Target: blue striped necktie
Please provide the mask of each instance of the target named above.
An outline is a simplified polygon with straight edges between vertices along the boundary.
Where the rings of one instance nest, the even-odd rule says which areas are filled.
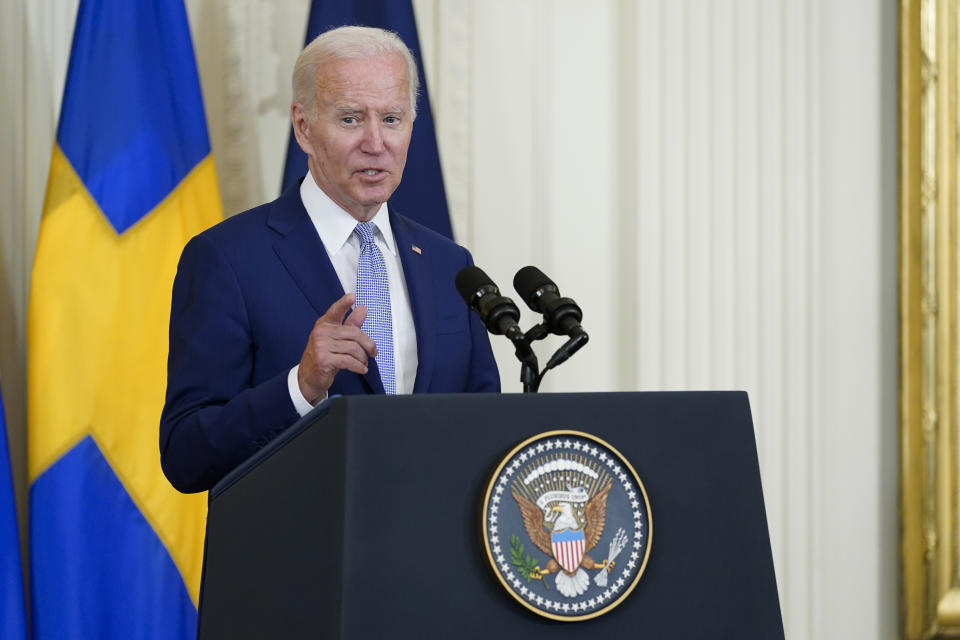
[[[355,228],[354,233],[358,236],[360,243],[356,288],[356,303],[366,305],[368,313],[362,328],[363,332],[373,339],[377,347],[376,362],[386,394],[396,394],[392,318],[388,277],[384,259],[374,240],[376,225],[372,222],[361,222]]]

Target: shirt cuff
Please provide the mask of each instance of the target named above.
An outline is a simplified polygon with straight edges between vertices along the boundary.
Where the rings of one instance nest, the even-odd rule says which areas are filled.
[[[316,405],[313,405],[306,400],[299,387],[298,376],[299,364],[291,369],[287,376],[288,390],[289,394],[295,408],[300,417],[307,415]],[[328,394],[324,393],[318,400],[317,405],[327,398]]]

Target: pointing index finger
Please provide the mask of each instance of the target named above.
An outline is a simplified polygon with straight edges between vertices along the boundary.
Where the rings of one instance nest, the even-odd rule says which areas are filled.
[[[322,318],[327,322],[338,324],[342,324],[346,315],[350,310],[355,301],[355,294],[349,293],[343,296],[331,305]]]

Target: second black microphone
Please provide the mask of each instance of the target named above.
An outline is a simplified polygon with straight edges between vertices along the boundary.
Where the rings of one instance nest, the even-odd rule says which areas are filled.
[[[471,265],[460,270],[455,279],[455,285],[459,293],[469,307],[477,312],[481,317],[488,331],[494,334],[512,336],[517,332],[523,333],[518,324],[520,312],[514,301],[501,295],[499,289],[488,275],[478,267]]]

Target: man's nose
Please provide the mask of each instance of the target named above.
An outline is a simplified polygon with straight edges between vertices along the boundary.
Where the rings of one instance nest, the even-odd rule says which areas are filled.
[[[361,149],[367,153],[381,153],[384,149],[384,144],[383,133],[380,122],[376,121],[368,122],[365,124],[363,136],[361,143]]]

